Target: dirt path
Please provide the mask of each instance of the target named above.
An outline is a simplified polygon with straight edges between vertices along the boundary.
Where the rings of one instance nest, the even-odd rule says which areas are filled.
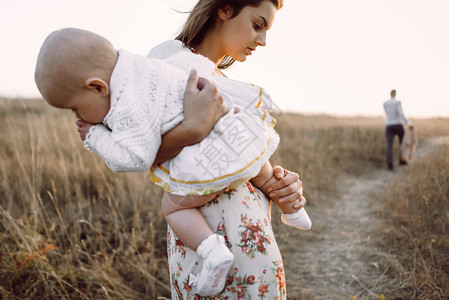
[[[398,283],[394,279],[386,277],[386,272],[382,272],[378,262],[382,258],[395,259],[390,255],[376,248],[371,241],[370,232],[376,229],[380,232],[384,231],[382,222],[375,214],[373,206],[374,199],[373,195],[383,191],[389,182],[407,170],[407,166],[396,169],[392,172],[383,169],[377,170],[356,178],[346,178],[341,185],[342,196],[333,207],[317,207],[309,209],[311,216],[318,216],[313,219],[313,231],[301,234],[307,234],[306,238],[307,242],[300,245],[290,245],[293,247],[285,259],[288,280],[289,299],[295,299],[295,295],[301,294],[303,299],[350,299],[351,294],[358,299],[377,299],[381,293],[398,287]],[[413,163],[421,159],[438,145],[449,141],[449,138],[445,137],[432,140],[419,145]],[[295,272],[290,266],[298,266],[299,270]],[[298,285],[293,284],[297,281]]]

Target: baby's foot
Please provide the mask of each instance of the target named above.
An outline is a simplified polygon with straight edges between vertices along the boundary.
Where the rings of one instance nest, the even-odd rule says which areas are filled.
[[[307,213],[304,208],[301,208],[300,210],[294,213],[288,214],[282,214],[281,219],[284,224],[294,227],[301,230],[308,230],[312,227],[312,223]]]
[[[227,274],[233,262],[233,255],[226,246],[223,236],[214,234],[204,240],[198,247],[197,252],[203,259],[203,264],[200,273],[196,275],[190,273],[189,285],[196,287],[197,293],[202,296],[212,296],[218,294],[223,290],[225,283]]]

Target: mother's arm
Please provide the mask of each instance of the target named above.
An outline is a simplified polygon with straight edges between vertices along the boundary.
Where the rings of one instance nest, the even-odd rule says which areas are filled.
[[[156,156],[154,164],[157,165],[176,156],[185,147],[198,143],[207,136],[214,126],[217,121],[227,112],[223,104],[223,97],[218,94],[218,89],[212,84],[204,78],[200,78],[194,69],[189,76],[184,96],[184,120],[177,126],[163,135],[161,145]]]

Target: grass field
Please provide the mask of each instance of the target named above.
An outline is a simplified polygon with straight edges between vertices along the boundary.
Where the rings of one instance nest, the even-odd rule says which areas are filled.
[[[409,174],[391,183],[381,198],[383,206],[392,208],[382,210],[379,214],[387,220],[387,228],[388,234],[384,235],[379,241],[384,248],[389,248],[399,263],[390,263],[392,276],[400,279],[401,284],[407,287],[409,291],[409,299],[449,299],[449,198],[449,147],[445,145],[438,148],[422,162],[411,166]]]
[[[149,182],[147,173],[119,174],[111,172],[99,157],[85,150],[77,134],[72,113],[51,108],[41,100],[14,100],[0,99],[0,294],[5,299],[154,299],[159,296],[170,297],[165,240],[166,224],[160,211],[161,190]],[[391,222],[393,228],[380,243],[399,253],[407,252],[402,265],[406,270],[391,270],[392,276],[409,274],[402,282],[408,281],[418,299],[439,299],[435,295],[449,296],[448,232],[449,228],[448,200],[449,196],[448,149],[441,148],[421,165],[412,167],[409,177],[391,184],[381,199],[389,209],[380,214],[387,222]],[[348,175],[358,175],[373,169],[385,167],[385,145],[383,120],[379,118],[345,118],[284,114],[278,117],[277,130],[282,138],[280,146],[271,162],[299,172],[304,185],[308,206],[325,205],[338,200],[335,190],[340,179]],[[449,119],[418,119],[414,121],[422,141],[440,135],[449,135]]]

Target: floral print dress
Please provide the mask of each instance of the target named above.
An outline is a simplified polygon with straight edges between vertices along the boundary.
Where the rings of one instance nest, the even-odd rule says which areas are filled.
[[[270,221],[270,209],[268,199],[249,182],[234,189],[228,189],[206,205],[200,208],[207,222],[216,233],[224,236],[227,245],[234,256],[234,263],[227,275],[227,279],[224,290],[219,294],[213,297],[200,297],[189,284],[189,273],[198,274],[201,268],[202,259],[192,250],[184,245],[168,227],[167,245],[172,299],[286,299],[286,291],[284,269],[282,259],[273,232]]]

